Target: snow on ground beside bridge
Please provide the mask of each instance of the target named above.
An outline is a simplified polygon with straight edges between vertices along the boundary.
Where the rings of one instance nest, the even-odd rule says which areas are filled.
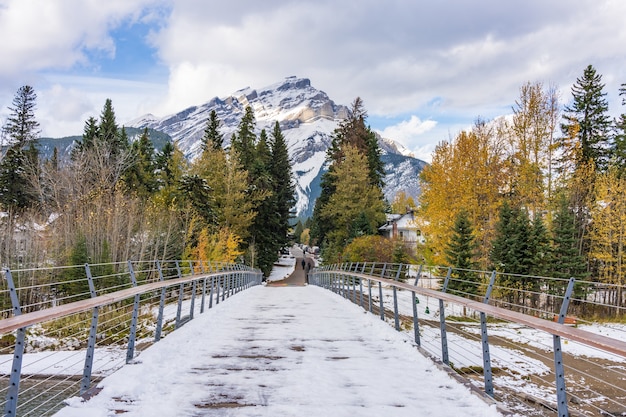
[[[416,413],[435,416],[499,416],[493,405],[488,405],[416,351],[406,337],[378,319],[327,291],[313,286],[273,288],[259,286],[238,294],[216,308],[207,311],[141,354],[133,365],[126,366],[100,383],[103,391],[85,403],[78,397],[70,400],[71,406],[59,411],[57,417],[104,417],[122,411],[128,416],[181,416],[205,413],[228,416],[378,416],[383,415],[412,416]],[[214,408],[217,402],[231,405]]]

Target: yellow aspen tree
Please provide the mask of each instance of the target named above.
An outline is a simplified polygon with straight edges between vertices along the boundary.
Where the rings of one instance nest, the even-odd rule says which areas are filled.
[[[420,196],[419,226],[426,237],[425,253],[431,257],[426,261],[436,264],[446,263],[444,251],[449,241],[455,218],[463,210],[467,211],[471,222],[475,226],[477,243],[480,249],[479,260],[482,266],[486,266],[489,246],[494,234],[502,192],[505,188],[507,174],[504,162],[504,147],[500,128],[479,121],[470,132],[462,132],[451,142],[442,142],[436,147],[431,164],[424,169],[421,174],[422,192]]]
[[[550,143],[554,129],[552,114],[551,96],[545,92],[541,83],[528,83],[523,85],[520,89],[520,95],[513,109],[514,113],[511,126],[511,132],[509,136],[510,158],[512,169],[512,205],[526,207],[530,213],[537,213],[546,208],[546,188],[548,184],[546,176],[549,168],[550,150]]]
[[[626,237],[626,179],[619,177],[617,169],[613,167],[605,173],[599,175],[595,183],[594,192],[595,201],[591,208],[591,216],[592,224],[589,235],[590,241],[590,259],[600,281],[606,283],[623,286],[626,282],[626,267],[623,262]]]

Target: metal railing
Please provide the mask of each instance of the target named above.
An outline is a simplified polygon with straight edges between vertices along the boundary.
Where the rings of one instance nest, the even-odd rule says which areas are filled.
[[[537,416],[551,409],[560,417],[572,415],[625,415],[626,409],[626,341],[625,325],[617,328],[612,336],[601,334],[590,325],[600,319],[624,323],[626,305],[622,297],[626,296],[622,287],[581,280],[499,274],[494,271],[475,271],[401,264],[365,263],[347,263],[316,268],[309,275],[309,282],[333,291],[392,324],[397,330],[412,331],[411,337],[423,352],[465,376],[473,386],[501,402],[506,398],[506,405],[514,403],[511,398],[518,399],[520,409],[527,410],[526,404],[532,403],[541,410]],[[563,352],[563,343],[571,347],[574,343],[601,352],[599,361],[594,359],[594,354],[572,355]],[[547,395],[530,394],[530,389],[510,389],[511,381],[516,379],[517,386],[535,386],[544,392],[552,391]],[[540,362],[540,372],[516,370],[517,363]],[[418,314],[420,298],[427,303],[422,315]],[[537,336],[541,341],[546,334],[545,343],[530,340]],[[502,366],[492,367],[494,359]]]
[[[89,396],[93,388],[92,384],[125,364],[133,361],[137,353],[194,318],[196,311],[201,313],[240,291],[261,283],[262,275],[260,271],[238,264],[175,260],[171,261],[146,261],[16,270],[4,269],[0,292],[0,360],[2,391],[6,399],[2,405],[6,416],[49,415],[62,407],[65,399],[79,394]]]

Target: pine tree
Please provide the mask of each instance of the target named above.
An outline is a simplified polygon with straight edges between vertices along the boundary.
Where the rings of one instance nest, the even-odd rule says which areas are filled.
[[[585,258],[581,255],[579,250],[578,229],[576,222],[576,216],[570,208],[566,197],[561,195],[558,201],[558,207],[553,221],[552,230],[553,240],[552,261],[549,275],[557,278],[568,279],[572,277],[577,278],[583,278],[587,276]],[[561,283],[556,286],[562,289],[566,285]]]
[[[348,145],[343,148],[344,160],[332,172],[333,182],[336,187],[335,193],[329,198],[328,203],[321,208],[320,221],[332,224],[333,228],[328,235],[328,247],[325,252],[324,259],[330,262],[338,260],[343,249],[356,234],[361,235],[360,231],[370,232],[375,230],[385,220],[383,200],[380,195],[380,189],[368,181],[369,175],[365,156],[356,148]]]
[[[576,162],[577,167],[591,159],[597,168],[602,171],[607,168],[611,146],[610,142],[609,131],[611,124],[608,114],[608,104],[601,75],[597,74],[594,66],[590,65],[584,70],[582,78],[578,78],[572,89],[573,103],[565,108],[564,123],[560,126],[565,137],[577,126],[577,137],[581,150],[580,156],[582,160]]]
[[[10,141],[12,145],[22,148],[31,142],[36,141],[39,137],[40,132],[39,128],[40,126],[35,117],[36,102],[37,96],[34,90],[31,86],[26,85],[18,89],[17,93],[12,102],[12,107],[8,107],[10,113],[3,128],[3,133]]]
[[[82,139],[79,141],[75,141],[73,147],[71,151],[70,156],[72,160],[76,161],[80,158],[82,153],[93,148],[98,138],[98,123],[97,119],[93,117],[89,117],[84,126],[83,131]]]
[[[448,262],[454,269],[453,277],[454,279],[450,281],[448,289],[463,294],[477,294],[479,289],[478,284],[478,277],[474,271],[476,267],[475,259],[477,246],[472,226],[468,214],[466,210],[461,210],[457,216],[452,231],[452,235],[445,252],[446,258]]]
[[[156,179],[154,173],[155,169],[154,158],[154,147],[149,136],[148,130],[146,127],[139,138],[131,146],[131,152],[133,160],[133,164],[129,168],[124,174],[124,181],[128,189],[136,192],[141,195],[147,195],[153,192],[156,188]]]
[[[267,196],[256,206],[256,216],[251,228],[252,240],[249,247],[253,249],[249,253],[250,260],[248,264],[257,266],[263,272],[265,276],[269,276],[273,265],[278,257],[278,252],[283,242],[279,235],[280,230],[279,223],[280,219],[277,215],[277,200],[274,191],[274,179],[270,170],[272,157],[266,132],[263,128],[260,134],[255,151],[256,157],[250,175],[254,189],[258,191],[264,191]]]
[[[542,217],[538,214],[536,214],[533,219],[531,233],[531,242],[530,246],[533,258],[532,263],[531,275],[538,276],[546,276],[550,266],[552,258],[552,253],[549,234]]]
[[[527,275],[532,272],[534,264],[534,255],[531,248],[531,243],[532,239],[531,232],[532,230],[527,212],[519,207],[511,208],[509,204],[505,201],[502,206],[500,212],[500,216],[496,228],[496,236],[493,243],[490,257],[495,269],[501,272]]]
[[[202,148],[205,149],[208,147],[212,147],[214,149],[221,149],[223,146],[223,134],[221,134],[219,130],[221,126],[221,122],[219,119],[215,110],[212,110],[209,116],[202,140]]]
[[[243,169],[250,172],[255,159],[255,148],[256,144],[255,125],[256,124],[253,109],[249,106],[247,106],[244,114],[238,126],[237,135],[234,134],[231,142],[231,146],[239,157]]]
[[[615,127],[616,131],[614,139],[612,154],[612,163],[618,170],[618,175],[623,176],[626,171],[626,113],[622,113],[615,121]],[[622,84],[619,93],[622,98],[622,105],[626,105],[626,84]]]
[[[380,149],[375,135],[366,124],[367,115],[361,99],[357,97],[353,103],[349,117],[340,124],[334,132],[331,144],[327,152],[326,160],[329,165],[328,171],[323,174],[321,182],[321,193],[315,203],[312,221],[311,236],[322,245],[331,233],[343,227],[333,223],[333,218],[324,218],[324,212],[337,192],[335,181],[337,177],[337,171],[346,158],[346,149],[354,149],[365,157],[364,166],[367,171],[367,183],[375,188],[375,189],[382,204],[383,198],[382,188],[384,184],[384,166],[380,158]],[[375,230],[378,226],[371,224],[371,230]],[[332,239],[337,243],[338,239]],[[331,251],[337,252],[336,248]]]
[[[270,145],[271,149],[271,157],[269,165],[269,171],[273,181],[273,192],[276,203],[276,216],[278,217],[276,234],[278,242],[281,248],[288,243],[288,233],[292,216],[292,210],[296,201],[295,196],[295,185],[292,170],[292,164],[290,159],[286,142],[281,130],[278,122],[275,122],[274,128],[271,135]]]
[[[13,107],[9,107],[10,112],[3,130],[3,134],[9,141],[9,146],[0,164],[0,204],[7,210],[11,211],[15,210],[20,211],[31,206],[36,200],[34,182],[38,182],[37,174],[39,171],[38,152],[34,145],[39,136],[39,124],[36,120],[34,112],[36,107],[36,95],[33,88],[27,85],[20,88],[13,100]]]

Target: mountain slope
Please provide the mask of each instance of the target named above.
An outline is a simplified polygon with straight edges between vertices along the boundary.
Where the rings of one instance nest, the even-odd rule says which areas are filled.
[[[333,133],[339,122],[348,116],[347,106],[335,104],[323,91],[315,89],[307,78],[288,77],[283,81],[258,90],[247,88],[240,90],[225,98],[216,97],[199,106],[194,106],[172,115],[160,118],[149,114],[130,122],[129,126],[140,128],[147,127],[169,134],[189,159],[195,158],[201,151],[201,140],[210,112],[214,109],[223,124],[221,131],[224,135],[226,147],[230,144],[230,138],[236,130],[247,105],[251,106],[255,114],[258,134],[263,128],[270,132],[275,122],[279,122],[288,145],[296,180],[297,198],[296,211],[298,216],[307,218],[312,212],[314,202],[320,192],[319,185],[321,176],[325,170],[324,161]],[[414,158],[400,145],[390,140],[379,138],[379,143],[383,152],[383,160],[387,172],[385,194],[388,199],[392,199],[396,192],[402,190],[413,196],[419,195],[418,175],[426,163]]]

